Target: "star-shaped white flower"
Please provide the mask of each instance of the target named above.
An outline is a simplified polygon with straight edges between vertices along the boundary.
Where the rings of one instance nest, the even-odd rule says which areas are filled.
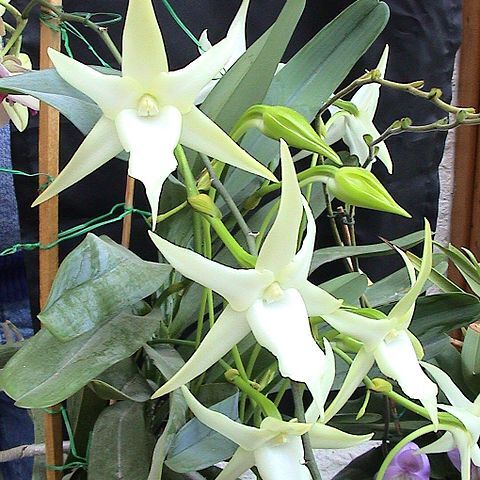
[[[437,400],[438,388],[427,376],[420,367],[415,346],[421,347],[418,340],[408,329],[414,313],[416,299],[420,294],[431,270],[432,262],[432,243],[429,223],[425,220],[425,237],[422,264],[416,279],[414,266],[403,251],[396,249],[406,264],[412,285],[408,292],[392,309],[385,319],[372,319],[346,310],[342,310],[322,316],[335,330],[352,337],[363,343],[351,366],[339,393],[326,412],[326,418],[330,419],[344,404],[367,374],[375,362],[385,375],[396,380],[406,395],[421,402],[427,410],[433,423],[438,426]]]
[[[159,197],[164,181],[177,166],[173,151],[178,143],[252,173],[274,180],[273,174],[241,148],[223,131],[194,105],[195,99],[199,92],[221,69],[229,58],[235,42],[236,31],[243,26],[249,2],[244,0],[225,39],[181,70],[169,71],[167,59],[161,32],[157,23],[151,0],[130,0],[123,35],[123,56],[121,76],[104,74],[80,63],[54,50],[49,50],[49,55],[62,78],[96,102],[104,114],[81,145],[69,163],[49,187],[34,201],[36,205],[50,198],[83,178],[117,155],[123,150],[130,152],[129,175],[144,183],[151,208],[154,223],[157,215]]]
[[[222,414],[208,409],[196,400],[186,387],[182,387],[183,394],[190,409],[199,421],[228,438],[240,446],[216,480],[235,480],[255,464],[264,480],[311,480],[311,476],[304,459],[304,451],[301,439],[301,435],[308,432],[313,448],[346,448],[360,444],[371,439],[373,435],[352,435],[326,425],[318,423],[300,423],[294,420],[288,422],[272,417],[268,417],[263,420],[259,428],[244,425],[236,422]]]
[[[342,302],[311,283],[307,279],[314,248],[315,234],[315,221],[310,209],[303,198],[298,184],[295,169],[287,145],[281,140],[282,178],[282,189],[279,210],[275,221],[262,246],[254,269],[237,269],[225,266],[203,257],[192,251],[174,245],[150,232],[150,236],[160,251],[175,269],[187,277],[222,295],[229,303],[195,352],[179,372],[156,392],[154,398],[163,395],[185,384],[209,368],[251,331],[258,342],[277,357],[281,375],[307,384],[321,413],[330,387],[329,380],[332,368],[326,365],[324,354],[313,338],[308,317],[329,314],[337,310]],[[307,232],[302,246],[297,253],[298,234],[304,208],[308,219]]]
[[[363,165],[367,159],[369,154],[369,149],[364,139],[364,135],[368,135],[375,139],[381,135],[373,124],[373,119],[377,108],[380,92],[380,85],[375,83],[362,86],[353,96],[351,102],[358,108],[358,114],[351,113],[334,106],[330,107],[329,110],[332,116],[326,123],[327,133],[326,138],[326,142],[330,145],[342,139],[349,148],[351,154],[357,156],[361,165]],[[378,151],[376,155],[385,166],[390,174],[394,167],[388,150],[385,143],[382,142],[377,145]],[[377,68],[383,78],[385,74],[388,57],[389,48],[387,44],[382,55]]]
[[[462,480],[470,480],[471,462],[480,468],[480,450],[478,443],[480,436],[480,395],[472,402],[466,398],[460,390],[446,373],[439,368],[430,364],[422,363],[423,366],[435,380],[448,399],[451,405],[446,405],[440,404],[439,407],[454,416],[463,424],[465,428],[451,427],[442,424],[441,428],[448,430],[440,439],[421,449],[423,453],[430,454],[437,453],[448,452],[456,448],[459,450],[461,462],[461,476]]]

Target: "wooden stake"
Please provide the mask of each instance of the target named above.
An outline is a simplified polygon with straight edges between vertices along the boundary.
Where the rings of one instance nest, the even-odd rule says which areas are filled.
[[[130,213],[123,218],[122,233],[122,238],[121,243],[123,247],[129,248],[131,236],[132,222],[132,214]],[[135,183],[135,179],[127,175],[126,187],[125,194],[125,208],[132,208],[133,206]]]
[[[59,113],[43,103],[40,108],[39,121],[39,171],[47,173],[52,176],[57,176],[59,171]],[[46,465],[59,466],[63,465],[63,445],[62,418],[59,413],[45,413],[45,433]],[[39,295],[40,309],[45,306],[58,266],[58,248],[39,251]],[[55,197],[39,205],[39,240],[41,244],[47,244],[58,239],[58,198]],[[50,47],[60,51],[61,45],[60,33],[40,23],[40,68],[45,69],[53,67],[46,51]],[[63,476],[62,471],[47,469],[47,480],[60,480]],[[52,4],[61,6],[62,0],[51,0]],[[58,410],[59,406],[53,406],[52,411]]]

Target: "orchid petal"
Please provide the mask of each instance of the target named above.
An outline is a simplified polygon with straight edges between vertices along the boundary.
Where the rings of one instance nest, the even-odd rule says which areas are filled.
[[[221,434],[237,444],[245,450],[252,451],[260,447],[271,439],[276,434],[271,432],[242,424],[235,421],[229,418],[223,414],[209,409],[200,403],[190,392],[184,385],[181,389],[188,406],[198,420],[213,430]]]
[[[473,438],[476,444],[480,436],[480,421],[479,417],[470,412],[466,409],[455,406],[443,405],[438,406],[443,410],[449,413],[460,420],[464,424],[465,428]]]
[[[374,434],[358,435],[353,435],[327,425],[315,423],[309,432],[310,441],[313,449],[339,449],[352,447],[363,443],[370,440]]]
[[[122,72],[123,76],[133,78],[150,90],[158,80],[158,76],[163,72],[168,72],[168,62],[162,36],[151,0],[130,0],[126,17],[123,35],[122,54],[123,58],[122,63]]]
[[[471,459],[472,461],[470,440],[468,437],[468,433],[456,429],[453,433],[455,440],[456,447],[458,448],[460,455],[461,466],[460,471],[462,480],[471,480]]]
[[[114,123],[105,117],[101,117],[100,119],[85,139],[67,165],[44,192],[35,200],[32,206],[35,206],[51,198],[72,185],[76,183],[100,167],[114,157],[120,153],[123,149],[117,135]]]
[[[321,412],[328,392],[323,391],[323,386],[320,381],[324,371],[325,358],[323,353],[313,338],[304,303],[298,291],[288,288],[279,299],[268,301],[260,299],[255,302],[245,314],[253,334],[258,342],[272,353],[278,359],[280,373],[284,376],[300,382],[306,383]]]
[[[276,177],[264,166],[258,162],[237,144],[219,127],[196,107],[193,107],[190,112],[183,116],[182,132],[180,142],[187,147],[217,159],[228,164],[273,181],[277,181]]]
[[[434,379],[451,404],[459,408],[471,410],[473,404],[465,396],[448,375],[441,369],[431,364],[425,362],[421,362],[422,367],[427,370],[427,371]]]
[[[91,98],[99,107],[108,118],[114,119],[121,109],[126,108],[136,108],[137,101],[141,95],[138,85],[132,80],[115,75],[109,75],[103,74],[94,69],[83,64],[49,47],[48,54],[54,65],[59,75],[67,82],[75,88]]]
[[[479,444],[474,444],[470,451],[471,453],[472,462],[473,462],[475,466],[480,467],[480,449],[478,445]]]
[[[351,155],[356,155],[361,165],[363,165],[367,159],[369,154],[369,149],[363,137],[367,132],[365,127],[360,120],[352,116],[350,116],[347,121],[345,132],[343,139],[345,143],[348,147]]]
[[[163,107],[156,116],[139,116],[135,110],[124,110],[116,117],[115,122],[119,138],[125,151],[130,152],[129,165],[129,175],[144,184],[152,213],[152,230],[155,229],[160,193],[164,182],[167,178],[177,167],[177,162],[174,155],[174,150],[178,143],[180,135],[182,118],[180,113],[175,107]]]
[[[3,103],[4,109],[12,122],[19,131],[21,132],[25,130],[28,124],[29,112],[27,107],[19,103],[10,103],[7,99]]]
[[[308,316],[316,316],[333,315],[336,311],[340,312],[340,308],[344,300],[337,299],[324,290],[308,281],[305,281],[297,285],[297,289],[302,297],[308,312]]]
[[[351,100],[357,107],[361,113],[367,119],[371,121],[373,120],[378,104],[380,89],[380,84],[376,83],[373,83],[362,86],[354,95]],[[389,46],[386,45],[383,52],[376,69],[380,71],[381,77],[382,79],[385,74],[389,52]]]
[[[270,271],[261,273],[253,269],[237,269],[223,265],[208,259],[190,250],[175,245],[150,232],[150,237],[162,254],[173,267],[186,277],[218,293],[228,301],[232,309],[239,311],[245,311],[258,298],[262,296],[264,289],[273,282],[273,276]]]
[[[357,354],[350,367],[341,388],[334,399],[325,412],[325,418],[324,422],[326,423],[334,417],[346,403],[363,380],[370,370],[374,363],[374,358],[371,353],[362,348]],[[306,415],[307,421],[314,417],[315,413],[312,402],[312,406],[308,410]]]
[[[332,106],[329,110],[332,114],[332,117],[327,121],[326,126],[327,133],[326,134],[325,140],[328,145],[332,145],[342,139],[345,133],[346,129],[347,116],[350,115],[348,112],[339,111],[338,109],[332,110]]]
[[[388,316],[388,317],[397,319],[398,325],[404,328],[408,328],[412,317],[417,297],[421,294],[425,283],[429,277],[432,266],[432,242],[431,231],[429,222],[425,218],[425,236],[422,263],[416,280],[405,296],[401,298],[399,302],[393,307]],[[403,259],[410,272],[413,265],[404,252],[399,249],[396,249]]]
[[[199,53],[202,54],[212,48],[213,46],[209,39],[208,34],[208,30],[206,29],[204,30],[203,30],[198,40],[199,46]]]
[[[447,452],[456,448],[456,444],[453,436],[451,432],[447,432],[437,440],[430,444],[420,449],[422,453],[429,454],[433,454]]]
[[[237,480],[241,475],[252,467],[255,463],[255,458],[252,452],[245,450],[241,448],[238,448],[228,463],[224,468],[220,474],[216,478],[216,480]]]
[[[20,95],[10,94],[9,96],[8,94],[8,99],[12,101],[36,111],[38,111],[40,107],[40,103],[39,100],[29,95]]]
[[[250,328],[244,318],[244,315],[235,311],[227,306],[223,312],[219,317],[194,353],[176,374],[154,393],[153,398],[157,398],[166,394],[184,385],[205,371],[221,358],[235,345],[239,342],[250,332]]]
[[[400,331],[392,340],[380,342],[374,352],[377,364],[381,371],[387,376],[397,380],[403,391],[411,398],[420,400],[427,410],[434,425],[438,426],[438,417],[436,397],[438,393],[438,388],[426,375],[422,370],[418,362],[415,351],[406,331]]]
[[[305,464],[303,447],[301,437],[290,437],[284,443],[280,443],[276,445],[260,448],[254,452],[256,464],[263,480],[311,480],[310,472]]]
[[[375,155],[384,165],[389,173],[392,174],[393,170],[393,162],[387,147],[384,141],[383,141],[376,145],[375,144],[375,149],[378,149]],[[380,133],[371,121],[363,120],[363,127],[364,135],[370,135],[374,140],[380,138]]]
[[[284,268],[294,259],[297,249],[299,228],[302,220],[303,211],[302,196],[296,175],[294,164],[287,145],[282,139],[280,142],[282,174],[282,186],[280,204],[276,218],[260,250],[255,268],[259,270],[268,270],[278,274]]]
[[[330,314],[321,315],[323,319],[339,332],[355,338],[364,343],[366,349],[371,350],[391,331],[395,323],[390,319],[373,319],[345,310],[337,310]]]
[[[309,431],[312,425],[305,423],[301,423],[295,420],[288,422],[272,417],[266,417],[262,422],[260,426],[261,430],[267,430],[278,435],[289,435],[300,436],[304,434]]]

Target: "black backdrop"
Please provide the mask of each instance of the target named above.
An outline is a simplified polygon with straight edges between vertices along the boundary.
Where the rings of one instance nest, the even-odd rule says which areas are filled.
[[[390,56],[386,77],[399,81],[425,80],[426,87],[440,87],[448,101],[451,95],[451,80],[455,54],[459,47],[461,31],[461,0],[386,0],[391,10],[391,19],[385,30],[353,71],[352,78],[375,66],[386,42],[390,45]],[[392,239],[422,228],[423,217],[427,217],[434,227],[436,220],[439,189],[438,166],[443,154],[445,133],[419,135],[407,134],[389,139],[388,144],[394,163],[394,176],[389,176],[380,164],[375,165],[374,172],[402,206],[413,214],[413,221],[361,209],[357,213],[358,243],[376,242],[379,235]],[[62,193],[60,199],[62,229],[79,224],[107,210],[112,205],[123,201],[126,164],[120,161],[112,161],[79,184]],[[197,36],[208,27],[212,41],[222,38],[241,0],[170,0],[180,17]],[[405,94],[384,90],[381,95],[380,106],[375,123],[380,132],[396,119],[409,115],[416,123],[428,123],[442,116],[442,112],[431,105]],[[331,19],[354,1],[347,0],[307,0],[307,6],[286,55],[286,60]],[[195,47],[172,20],[160,0],[154,0],[166,43],[171,67],[178,68],[186,64],[198,54]],[[20,211],[23,241],[37,241],[37,211],[28,207],[36,195],[36,186],[31,179],[17,177],[16,182]],[[28,171],[37,171],[37,144],[36,123],[34,119],[26,133],[12,133],[12,154],[15,167]],[[248,24],[249,43],[265,31],[279,12],[284,2],[277,0],[252,0]],[[65,11],[81,10],[125,13],[127,0],[64,0]],[[62,123],[61,142],[62,166],[68,161],[83,138],[65,119]],[[136,218],[132,249],[148,260],[157,256],[146,235],[143,220]],[[387,261],[367,260],[361,266],[375,279],[400,267],[400,262],[389,257]],[[37,255],[29,251],[26,256],[33,309],[36,313]],[[30,25],[25,38],[25,47],[37,68],[38,64],[38,25]],[[72,48],[77,59],[85,63],[96,64],[96,60],[83,44],[72,38]],[[81,29],[102,56],[116,68],[114,60],[90,31]],[[319,244],[331,243],[326,222],[319,220]],[[104,233],[119,241],[121,222],[95,232]],[[146,207],[143,187],[138,183],[135,200],[137,208]],[[120,45],[121,25],[113,25],[110,32],[116,44]],[[322,273],[326,276],[341,272],[341,265],[333,265]],[[76,241],[62,243],[62,256],[74,247]],[[19,5],[26,4],[28,0],[20,0]]]

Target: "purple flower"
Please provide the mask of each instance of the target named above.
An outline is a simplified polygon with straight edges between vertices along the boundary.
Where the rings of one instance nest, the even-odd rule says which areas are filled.
[[[457,449],[453,449],[455,450],[452,450],[447,453],[450,460],[457,470],[460,471],[461,467],[461,463],[459,450]],[[480,480],[480,467],[475,466],[472,462],[471,467],[471,480]]]
[[[430,476],[430,464],[427,456],[420,452],[419,448],[415,443],[410,442],[401,449],[391,462],[386,471],[384,476],[384,480],[429,480]]]

